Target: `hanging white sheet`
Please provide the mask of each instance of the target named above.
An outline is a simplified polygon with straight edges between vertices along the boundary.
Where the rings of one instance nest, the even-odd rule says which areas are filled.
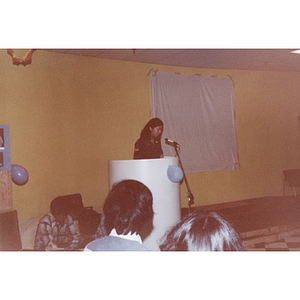
[[[161,118],[165,124],[162,140],[164,154],[174,156],[175,152],[173,147],[165,144],[163,139],[167,138],[174,140],[180,144],[180,156],[185,172],[217,171],[218,170],[234,170],[239,169],[238,160],[238,155],[235,129],[234,106],[234,88],[233,83],[230,77],[213,77],[193,75],[188,75],[159,72],[154,73],[150,72],[151,96],[151,102],[152,116]]]

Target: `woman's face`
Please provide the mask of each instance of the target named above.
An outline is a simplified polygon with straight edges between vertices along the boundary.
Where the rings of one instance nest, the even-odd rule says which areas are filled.
[[[162,136],[163,130],[163,126],[157,126],[153,128],[150,127],[151,137],[151,138],[156,139],[160,138],[161,134]]]

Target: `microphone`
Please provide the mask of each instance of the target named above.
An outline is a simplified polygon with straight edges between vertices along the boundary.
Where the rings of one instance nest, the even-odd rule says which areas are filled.
[[[165,138],[165,143],[173,146],[177,146],[178,144],[178,143],[174,141],[167,138]]]

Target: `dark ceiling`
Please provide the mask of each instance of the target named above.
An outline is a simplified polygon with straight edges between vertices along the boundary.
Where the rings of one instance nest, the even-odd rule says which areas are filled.
[[[300,72],[300,54],[291,53],[294,49],[42,49],[44,50],[75,55],[81,55],[109,59],[156,64],[190,67],[202,68],[225,69],[250,70],[275,71],[279,71]]]

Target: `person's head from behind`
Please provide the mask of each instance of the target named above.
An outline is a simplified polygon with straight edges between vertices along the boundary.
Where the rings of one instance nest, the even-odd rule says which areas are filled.
[[[239,235],[228,222],[218,215],[217,213],[213,212],[204,213],[199,211],[194,211],[178,222],[164,237],[160,245],[160,250],[165,251],[241,251],[246,250]]]
[[[106,199],[103,207],[104,217],[104,226],[108,235],[115,227],[117,234],[122,234],[135,233],[139,234],[144,225],[153,219],[153,199],[151,191],[141,182],[134,180],[123,180],[113,186]]]
[[[160,139],[163,132],[164,126],[163,122],[158,118],[152,118],[145,126],[141,132],[141,133],[140,137],[143,138],[151,140],[158,140]]]

